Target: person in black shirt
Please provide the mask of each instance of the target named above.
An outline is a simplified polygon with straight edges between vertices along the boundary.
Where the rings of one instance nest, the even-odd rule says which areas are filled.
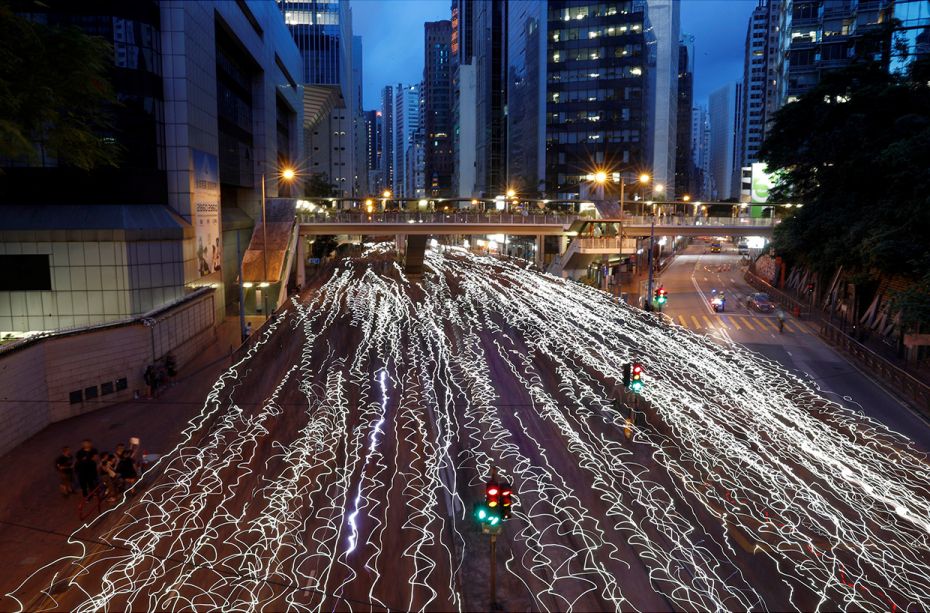
[[[98,471],[97,462],[98,452],[89,439],[85,439],[82,443],[82,446],[75,455],[75,469],[82,492],[85,497],[98,485]]]
[[[61,455],[56,458],[55,463],[55,467],[59,476],[59,488],[63,496],[67,496],[74,492],[73,485],[75,458],[71,453],[69,446],[62,447]]]

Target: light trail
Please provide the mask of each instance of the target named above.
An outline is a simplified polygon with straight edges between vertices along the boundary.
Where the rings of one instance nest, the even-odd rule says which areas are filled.
[[[137,486],[138,493],[74,536],[78,552],[40,568],[11,595],[13,606],[33,610],[321,610],[349,609],[467,610],[487,607],[480,593],[487,542],[475,534],[468,512],[493,467],[514,484],[515,507],[501,539],[507,609],[559,610],[930,609],[930,468],[905,438],[823,396],[813,385],[731,342],[723,346],[627,307],[597,290],[532,272],[515,261],[490,259],[454,248],[427,252],[423,280],[406,279],[387,245],[371,245],[360,260],[344,262],[311,298],[274,319],[246,355],[220,378],[177,446]],[[619,391],[622,364],[636,359],[646,367],[645,405],[636,411]],[[114,548],[85,546],[77,539],[93,528]],[[629,417],[634,418],[631,442],[623,434]]]

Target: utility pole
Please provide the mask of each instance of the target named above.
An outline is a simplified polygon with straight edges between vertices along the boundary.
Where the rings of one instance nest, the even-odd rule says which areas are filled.
[[[648,258],[648,286],[646,300],[645,304],[647,308],[645,310],[650,311],[652,310],[651,306],[651,302],[653,290],[653,262],[654,240],[655,219],[655,215],[653,215],[651,224],[650,243]]]

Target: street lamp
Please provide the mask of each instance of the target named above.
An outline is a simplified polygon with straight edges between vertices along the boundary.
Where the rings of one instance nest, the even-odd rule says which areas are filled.
[[[516,195],[516,191],[513,189],[508,189],[506,193],[506,196],[510,199],[514,198]]]
[[[268,264],[267,236],[266,205],[266,180],[264,171],[261,176],[261,185],[262,189],[261,194],[262,221],[263,239],[263,267],[264,279],[263,283],[269,283],[267,262]],[[280,169],[278,174],[279,178],[285,182],[289,183],[295,179],[298,173],[292,168],[287,167]],[[244,312],[242,311],[241,323],[243,328],[243,335],[245,330],[244,321]],[[267,304],[267,295],[263,295],[263,302]],[[268,318],[267,308],[264,308],[266,319]],[[259,285],[263,288],[267,285]]]

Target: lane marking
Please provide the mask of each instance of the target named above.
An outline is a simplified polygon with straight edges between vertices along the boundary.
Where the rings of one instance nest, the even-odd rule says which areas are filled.
[[[731,316],[730,321],[735,329],[739,331],[741,329],[737,319],[735,316]]]
[[[744,325],[750,330],[755,331],[755,329],[749,321],[749,317],[741,316],[741,319]]]
[[[713,325],[706,315],[702,315],[703,320],[706,322],[706,327],[709,329],[713,328]]]
[[[758,319],[759,318],[754,317],[752,317],[753,322],[756,323],[761,331],[765,331],[769,329]]]
[[[687,323],[683,315],[679,315],[679,319],[683,327],[688,328]]]
[[[694,323],[695,329],[700,329],[701,325],[697,318],[693,315],[692,314],[691,318]]]
[[[722,317],[724,316],[717,316],[716,319],[716,324],[722,329],[726,329],[728,328],[727,321]]]

